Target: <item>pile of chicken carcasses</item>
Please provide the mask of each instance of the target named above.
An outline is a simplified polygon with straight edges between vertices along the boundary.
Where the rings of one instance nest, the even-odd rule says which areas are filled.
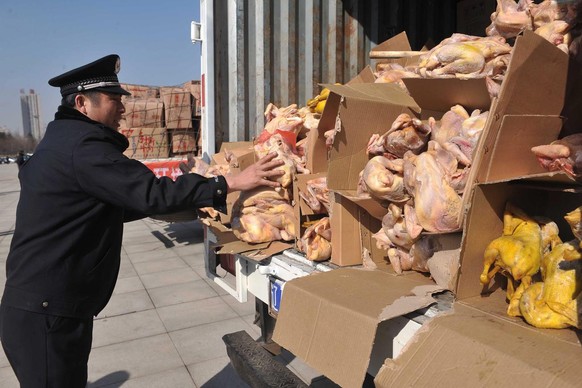
[[[372,157],[361,172],[357,195],[371,197],[387,205],[388,212],[382,221],[382,229],[374,235],[378,246],[385,250],[394,270],[398,273],[412,269],[429,273],[426,261],[432,254],[426,252],[427,239],[421,239],[421,232],[444,233],[459,231],[459,222],[462,209],[462,196],[472,163],[472,157],[480,135],[485,126],[488,113],[476,110],[469,114],[461,105],[454,105],[438,122],[432,117],[425,122],[405,114],[400,115],[385,133],[373,135],[368,144],[368,154]]]
[[[368,146],[369,162],[362,171],[358,194],[376,199],[386,210],[381,229],[374,236],[378,245],[384,249],[395,271],[415,270],[429,273],[427,261],[433,254],[436,239],[441,234],[460,230],[459,215],[462,210],[462,197],[472,163],[472,158],[479,138],[487,120],[488,111],[468,112],[463,106],[455,105],[439,120],[423,120],[403,114],[392,123],[386,123],[386,131],[372,136]],[[251,193],[242,193],[232,210],[231,227],[240,240],[252,243],[280,240],[297,240],[297,246],[310,260],[324,260],[330,258],[331,246],[330,237],[333,218],[325,219],[330,213],[329,194],[325,177],[313,179],[293,198],[292,189],[296,175],[309,173],[306,164],[308,132],[317,129],[329,95],[329,89],[323,88],[320,94],[308,100],[303,108],[295,104],[284,107],[269,104],[265,111],[265,126],[254,140],[254,152],[258,158],[274,151],[283,162],[285,174],[277,179],[281,184],[281,190],[260,189]],[[549,0],[536,4],[528,0],[499,0],[490,25],[483,37],[455,33],[421,55],[413,65],[384,64],[376,68],[375,82],[394,83],[405,89],[404,78],[485,78],[490,95],[497,96],[512,54],[511,40],[524,29],[532,30],[562,49],[574,46],[564,22],[570,27],[577,21],[573,5],[563,6]],[[304,220],[297,220],[291,206],[301,198],[317,216]],[[561,156],[551,153],[552,166],[573,166],[572,156]],[[342,124],[337,114],[335,128],[324,134],[329,151]]]
[[[580,240],[582,228],[582,207],[573,210],[564,217],[570,226],[576,239],[566,242],[561,241],[556,223],[550,220],[530,217],[520,209],[508,202],[504,214],[503,235],[490,242],[484,253],[484,268],[479,280],[485,287],[498,272],[507,278],[507,299],[509,303],[507,313],[511,316],[522,316],[526,322],[536,327],[556,329],[570,327],[581,328],[579,304],[582,300],[582,244]]]

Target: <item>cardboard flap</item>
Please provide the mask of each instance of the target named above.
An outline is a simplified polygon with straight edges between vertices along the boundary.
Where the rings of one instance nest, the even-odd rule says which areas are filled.
[[[219,254],[245,254],[245,258],[251,259],[256,261],[260,261],[279,252],[292,248],[292,244],[279,241],[268,242],[264,243],[252,244],[243,241],[237,240],[223,244],[216,253]]]
[[[376,79],[372,70],[370,66],[366,66],[358,75],[346,83],[346,85],[351,85],[361,83],[374,83]]]
[[[337,193],[343,196],[363,209],[376,219],[381,220],[388,212],[387,207],[384,207],[382,203],[377,200],[370,197],[361,197],[357,196],[356,191],[352,190],[338,190]],[[385,201],[387,206],[388,202]]]
[[[491,99],[484,78],[463,80],[459,79],[436,79],[414,78],[405,78],[403,81],[411,95],[417,103],[424,110],[428,110],[436,112],[447,112],[453,105],[460,104],[470,113],[473,109],[489,110],[491,103]]]
[[[402,32],[387,40],[371,49],[371,51],[411,51],[412,49],[409,40],[405,31]]]
[[[571,386],[579,386],[582,377],[580,344],[571,344],[555,340],[536,331],[498,320],[483,312],[455,303],[453,313],[437,317],[427,323],[396,360],[387,359],[374,380],[375,387],[434,386],[436,381],[438,386],[456,387],[489,386],[500,386],[508,383],[526,387]]]
[[[420,112],[420,108],[412,97],[402,91],[402,89],[396,85],[383,83],[355,83],[357,84],[341,85],[326,84],[325,87],[329,88],[332,92],[337,94],[346,98],[387,103],[394,105],[407,107],[418,113]]]
[[[499,98],[502,103],[498,110],[501,115],[510,114],[524,114],[555,115],[562,111],[565,99],[568,71],[569,56],[545,39],[531,31],[525,31],[523,35],[518,37],[514,46],[512,57],[503,82]]]
[[[414,296],[406,298],[418,286],[422,283],[405,276],[395,276],[384,272],[353,269],[338,269],[333,271],[318,273],[288,281],[286,285],[273,337],[276,342],[341,386],[350,387],[362,386],[369,362],[377,327],[382,318],[384,309],[398,300],[398,312],[404,314],[426,306],[426,299]]]
[[[422,285],[416,287],[411,291],[412,295],[403,296],[396,300],[390,305],[384,308],[379,318],[381,322],[390,319],[409,313],[411,305],[416,306],[416,309],[427,307],[436,302],[432,295],[433,294],[445,290],[437,285]]]
[[[234,234],[231,229],[219,222],[211,219],[207,219],[202,222],[209,227],[216,238],[216,242],[211,245],[215,248],[219,248],[216,251],[217,254],[240,254],[244,253],[246,257],[258,261],[277,253],[281,252],[292,247],[292,244],[280,241],[252,244],[239,240]]]
[[[499,181],[524,176],[547,172],[539,163],[531,150],[532,147],[550,143],[558,138],[563,124],[563,118],[556,116],[540,116],[534,115],[526,116],[506,115],[502,119],[499,129],[495,137],[491,136],[486,139],[479,169],[478,178],[479,182]]]

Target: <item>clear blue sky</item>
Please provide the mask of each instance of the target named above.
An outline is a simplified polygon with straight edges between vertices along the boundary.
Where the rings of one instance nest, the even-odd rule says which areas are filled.
[[[112,53],[120,54],[121,60],[120,82],[159,86],[173,86],[187,81],[200,79],[200,45],[190,43],[190,21],[199,21],[199,0],[98,0],[0,0],[0,127],[7,127],[19,134],[23,131],[20,104],[20,89],[34,89],[40,99],[43,126],[52,120],[60,99],[59,89],[48,86],[47,80],[54,76]]]

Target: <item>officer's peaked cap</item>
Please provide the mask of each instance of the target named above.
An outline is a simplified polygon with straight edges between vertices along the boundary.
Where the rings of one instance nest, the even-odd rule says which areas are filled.
[[[120,56],[112,54],[95,61],[62,74],[53,78],[48,81],[49,85],[56,87],[60,87],[60,92],[63,97],[70,94],[91,90],[101,91],[115,94],[130,95],[130,93],[121,87],[117,75],[120,69]]]

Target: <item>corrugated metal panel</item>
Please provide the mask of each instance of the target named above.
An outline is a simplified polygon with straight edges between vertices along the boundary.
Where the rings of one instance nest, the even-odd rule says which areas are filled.
[[[250,140],[264,128],[264,108],[271,102],[278,106],[286,106],[293,103],[303,106],[307,100],[320,92],[319,83],[347,82],[358,74],[369,62],[368,54],[371,48],[402,31],[406,31],[414,49],[419,49],[428,41],[438,42],[456,31],[456,1],[452,0],[214,0],[215,92],[215,126],[217,147],[224,141]]]

